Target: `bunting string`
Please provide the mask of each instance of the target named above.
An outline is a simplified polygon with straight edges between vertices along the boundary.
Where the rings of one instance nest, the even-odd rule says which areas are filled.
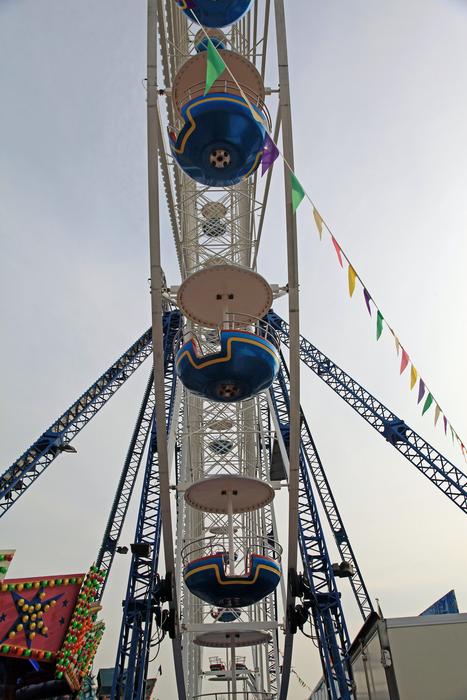
[[[349,297],[353,297],[358,282],[362,289],[364,301],[369,315],[372,318],[372,307],[376,312],[376,340],[379,340],[385,327],[394,337],[397,356],[401,353],[400,373],[401,376],[410,363],[410,391],[414,388],[418,379],[418,391],[417,404],[421,403],[426,393],[426,397],[422,407],[422,415],[428,412],[430,408],[434,403],[434,425],[437,425],[440,415],[443,415],[443,423],[445,436],[449,427],[453,443],[457,442],[460,447],[463,457],[467,462],[467,451],[463,442],[446,416],[439,403],[429,389],[417,370],[408,352],[403,346],[395,332],[382,313],[361,277],[331,230],[316,204],[303,187],[293,169],[268,132],[268,125],[258,114],[219,52],[212,42],[204,27],[199,23],[207,39],[207,59],[205,89],[205,95],[216,81],[226,70],[233,80],[255,119],[260,118],[266,132],[263,146],[262,175],[273,166],[276,159],[280,156],[290,172],[290,182],[292,202],[292,207],[294,214],[305,198],[311,204],[314,222],[321,242],[323,238],[323,232],[327,233],[330,238],[336,254],[339,265],[344,270],[344,260],[347,271]]]
[[[293,673],[297,679],[301,687],[306,688],[308,691],[313,692],[311,687],[303,680],[293,667],[291,667],[291,673]],[[282,651],[279,648],[279,652],[282,657],[284,656]]]

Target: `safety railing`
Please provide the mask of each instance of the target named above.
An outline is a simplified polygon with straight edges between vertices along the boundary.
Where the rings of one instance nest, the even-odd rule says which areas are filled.
[[[248,575],[251,564],[252,554],[266,556],[280,563],[283,548],[274,539],[253,534],[240,534],[234,533],[233,540],[236,562],[244,561],[244,573],[239,575]],[[196,540],[184,546],[181,551],[182,560],[184,566],[200,558],[212,556],[221,555],[226,569],[229,563],[229,534],[228,531]]]
[[[246,102],[245,104],[255,108],[260,112],[259,117],[266,121],[265,126],[269,132],[272,127],[272,120],[268,109],[262,97],[257,94],[250,88],[240,82],[236,82],[232,80],[225,79],[216,81],[211,89],[210,93],[233,95],[240,97]],[[204,96],[206,85],[205,80],[192,84],[185,92],[180,95],[176,101],[176,107],[180,110],[186,104],[192,100]]]
[[[174,353],[177,353],[181,346],[191,340],[198,355],[211,354],[220,350],[221,336],[221,331],[233,331],[246,332],[257,336],[266,340],[275,346],[278,351],[280,347],[280,342],[278,336],[273,328],[266,320],[257,318],[246,314],[226,312],[224,320],[212,329],[204,329],[196,333],[191,329],[186,326],[179,330],[174,339]]]
[[[237,691],[235,694],[231,692],[219,692],[208,694],[204,694],[193,696],[193,700],[265,700],[274,700],[274,695],[265,692],[245,691]]]

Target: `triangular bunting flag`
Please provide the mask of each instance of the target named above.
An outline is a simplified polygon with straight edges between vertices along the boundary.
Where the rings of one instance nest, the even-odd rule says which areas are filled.
[[[349,264],[348,269],[348,278],[349,294],[351,298],[353,294],[355,289],[356,279],[356,273],[353,267]]]
[[[318,231],[320,239],[322,240],[323,225],[323,221],[322,218],[319,213],[316,209],[317,208],[313,207],[313,214],[314,218]]]
[[[370,305],[371,297],[369,293],[366,289],[367,288],[363,288],[363,293],[365,301],[366,306],[369,314],[371,317],[372,313],[371,307]]]
[[[338,259],[340,265],[343,269],[343,262],[341,250],[339,245],[335,239],[334,236],[331,235],[333,245],[335,249]]]
[[[441,410],[438,404],[436,404],[435,411],[434,422],[435,427],[436,425],[438,420],[441,412]]]
[[[443,416],[444,431],[446,435],[447,432],[447,420],[446,416]]]
[[[276,145],[269,135],[270,134],[266,133],[263,144],[263,154],[261,162],[262,168],[262,177],[273,164],[279,155],[279,151]]]
[[[383,329],[383,317],[380,311],[378,309],[377,314],[377,332],[376,337],[378,341],[380,337]]]
[[[424,382],[421,377],[419,381],[419,389],[417,403],[419,404],[421,401],[425,393],[425,386]]]
[[[406,352],[404,348],[402,348],[402,353],[400,369],[400,374],[402,374],[408,365],[409,359],[408,353]]]
[[[302,201],[305,195],[303,188],[294,173],[291,174],[292,194],[292,207],[294,214]]]
[[[416,369],[412,363],[411,367],[410,380],[410,389],[412,390],[415,386],[418,374]]]
[[[428,395],[424,404],[422,412],[422,415],[426,414],[425,413],[430,407],[433,401],[433,397],[431,393],[428,393]]]
[[[208,93],[210,89],[215,82],[223,73],[226,68],[226,66],[221,56],[213,44],[210,38],[208,38],[207,51],[207,61],[204,96]]]
[[[398,337],[394,334],[396,333],[393,333],[394,337],[395,344],[396,350],[397,355],[399,355],[400,350],[401,346]]]

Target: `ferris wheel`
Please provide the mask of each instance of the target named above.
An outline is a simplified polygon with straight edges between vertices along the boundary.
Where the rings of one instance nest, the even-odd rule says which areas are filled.
[[[376,613],[300,402],[300,361],[313,371],[455,504],[467,513],[467,477],[396,415],[299,333],[297,233],[291,179],[294,163],[284,0],[148,0],[147,79],[148,173],[152,326],[0,476],[0,515],[5,514],[58,456],[74,451],[71,441],[150,355],[155,364],[148,380],[100,548],[87,578],[72,585],[90,585],[94,595],[86,602],[89,624],[77,643],[71,620],[71,637],[49,658],[34,648],[35,626],[27,646],[3,644],[0,655],[30,658],[46,665],[43,692],[93,691],[87,675],[104,627],[96,619],[119,542],[139,472],[144,472],[113,678],[108,692],[113,700],[143,700],[147,692],[152,650],[171,639],[177,693],[180,700],[284,700],[288,697],[294,639],[298,631],[310,630],[310,652],[317,646],[327,693],[334,700],[356,697],[349,656],[350,641],[340,594],[341,586],[350,586],[363,621]],[[273,174],[278,165],[270,150],[282,156],[287,246],[287,282],[267,279],[256,270]],[[164,197],[182,281],[174,286],[164,277],[160,241]],[[275,504],[281,491],[287,503],[284,529],[279,527]],[[288,322],[272,311],[275,299],[288,297]],[[324,513],[339,559],[333,560],[317,504]],[[28,585],[8,583],[1,591],[15,596]]]
[[[265,85],[268,38],[273,26],[269,5],[248,2],[182,3],[152,7],[154,24],[148,39],[148,67],[156,64],[156,31],[161,49],[161,78],[165,87],[156,95],[157,71],[148,76],[148,128],[154,139],[149,138],[149,170],[156,170],[157,149],[182,277],[179,289],[169,288],[164,297],[183,313],[183,322],[174,339],[175,372],[182,387],[177,431],[179,443],[176,508],[176,534],[164,540],[166,561],[173,556],[173,609],[181,611],[173,626],[175,662],[179,695],[192,698],[205,696],[212,680],[232,698],[279,698],[281,671],[285,698],[290,654],[282,663],[279,646],[279,610],[287,607],[282,556],[274,509],[274,495],[285,473],[272,480],[270,466],[273,432],[266,394],[280,370],[279,338],[266,316],[280,290],[255,271],[271,176],[264,187],[256,174],[264,153],[265,138],[274,128],[265,96],[273,91]],[[295,226],[291,218],[289,291],[298,312],[297,295]],[[282,60],[282,113],[283,130],[291,131],[286,60]],[[159,269],[157,195],[149,190],[154,207],[152,259]],[[286,58],[284,9],[277,3],[277,43]],[[152,275],[153,310],[156,314],[165,294]],[[207,82],[213,54],[225,68]],[[298,480],[290,469],[291,498],[296,498]],[[291,509],[291,534],[296,544],[296,509]],[[288,567],[295,568],[297,546],[290,548]],[[298,410],[289,425],[298,434]],[[293,160],[290,132],[286,158]],[[169,150],[162,140],[166,120]],[[291,400],[297,404],[299,391],[295,388]],[[280,123],[276,104],[276,133]],[[167,520],[170,516],[170,503],[167,497]]]

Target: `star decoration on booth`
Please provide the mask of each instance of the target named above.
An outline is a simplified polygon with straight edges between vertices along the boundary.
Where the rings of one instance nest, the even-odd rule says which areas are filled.
[[[40,635],[44,637],[48,637],[48,630],[43,620],[43,616],[64,594],[59,594],[46,599],[44,591],[38,591],[30,601],[16,592],[12,591],[11,593],[16,609],[18,615],[3,637],[0,641],[1,645],[5,640],[14,638],[18,635],[24,634],[27,648],[31,648],[32,641],[36,635]]]

